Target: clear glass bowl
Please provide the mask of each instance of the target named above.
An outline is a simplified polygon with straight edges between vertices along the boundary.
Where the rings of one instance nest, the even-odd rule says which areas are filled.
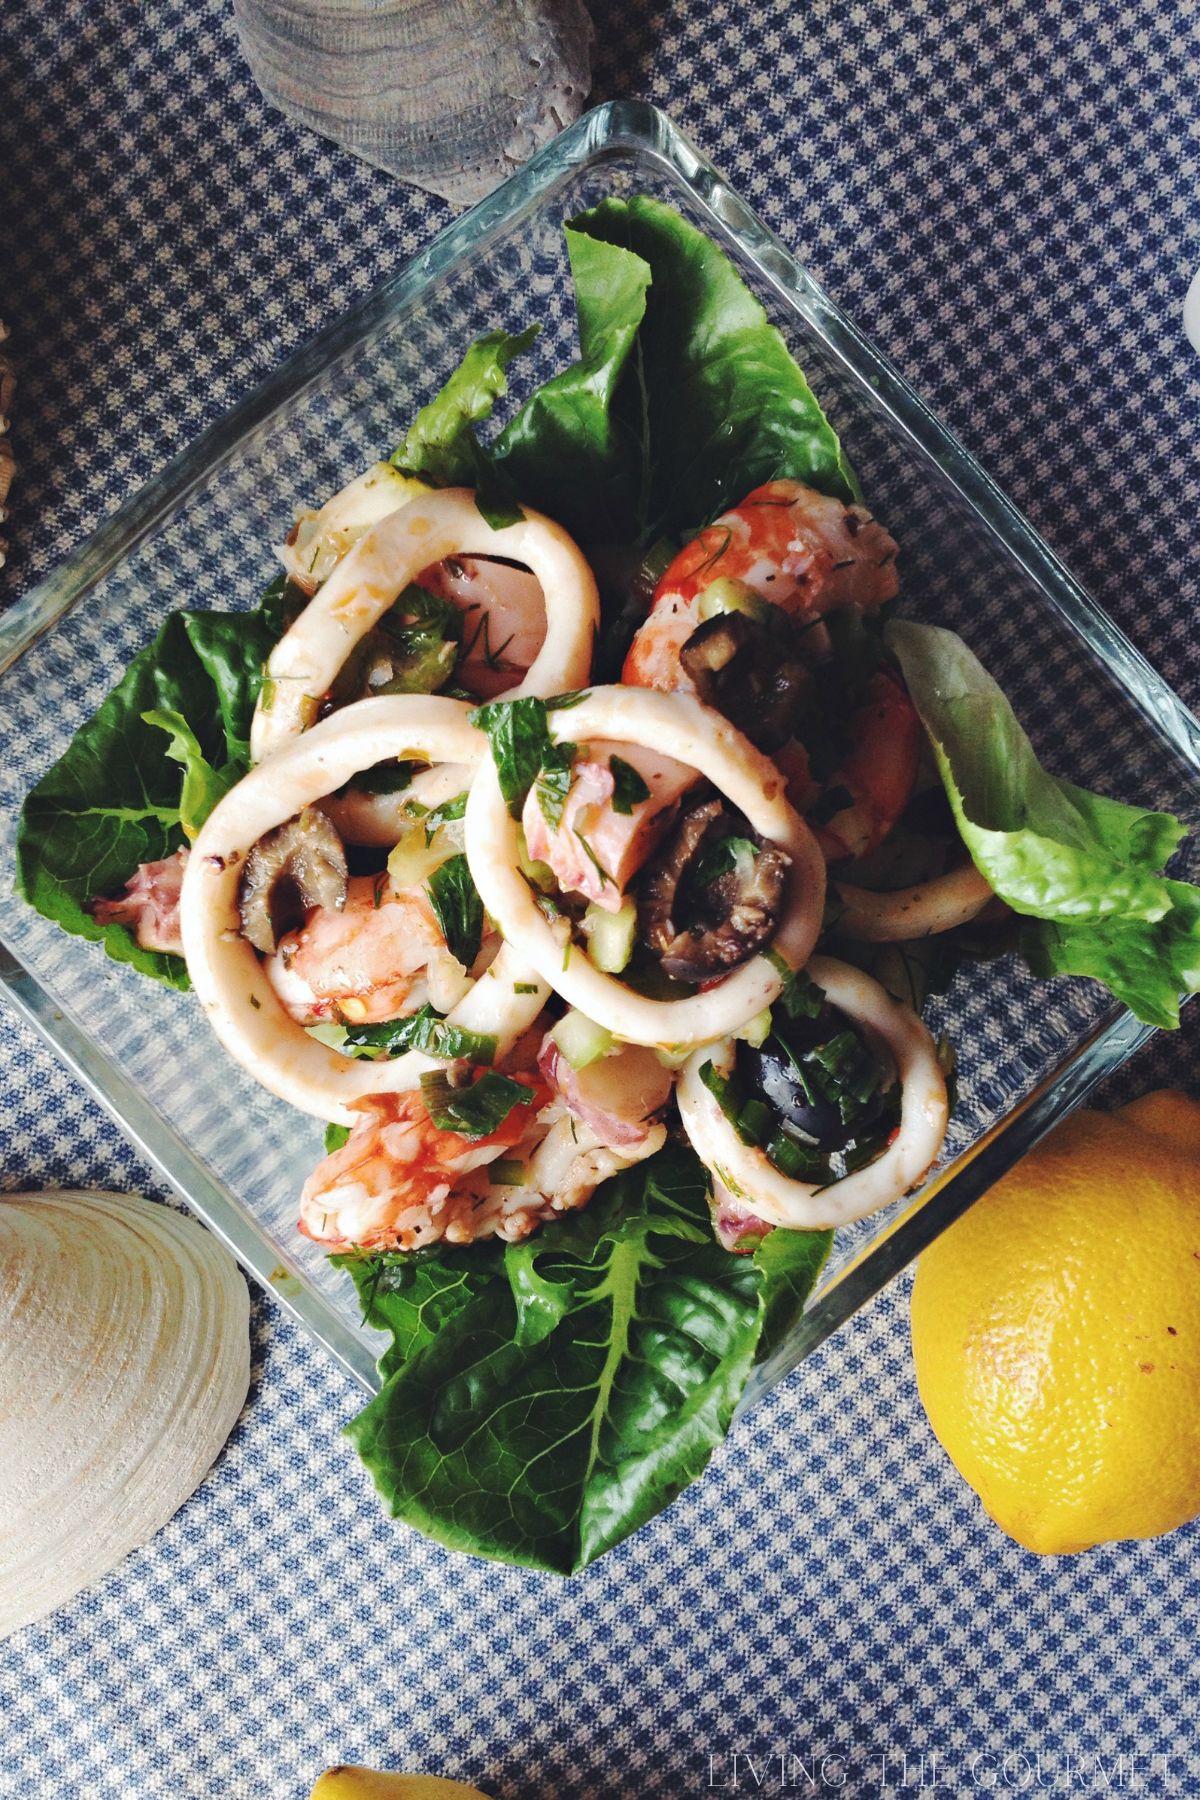
[[[195,1211],[365,1387],[374,1387],[378,1339],[359,1325],[352,1283],[294,1230],[299,1187],[321,1152],[321,1128],[269,1096],[217,1049],[194,1003],[110,962],[99,946],[69,937],[11,896],[15,823],[22,799],[173,607],[253,605],[298,502],[317,501],[395,444],[413,410],[431,396],[474,336],[500,325],[544,324],[525,382],[544,378],[576,352],[561,222],[608,195],[647,192],[670,202],[725,247],[786,337],[842,436],[872,506],[902,542],[904,610],[958,628],[1006,689],[1048,766],[1072,780],[1200,822],[1200,725],[1085,594],[994,484],[689,143],[652,107],[624,102],[593,111],[279,371],[121,509],[73,557],[0,620],[4,905],[0,984]],[[1033,983],[1011,959],[962,971],[935,1014],[960,1051],[960,1101],[942,1163],[916,1200],[840,1234],[828,1271],[796,1333],[747,1391],[747,1405],[873,1294],[1151,1033],[1088,981]],[[1195,853],[1178,872],[1200,875]]]

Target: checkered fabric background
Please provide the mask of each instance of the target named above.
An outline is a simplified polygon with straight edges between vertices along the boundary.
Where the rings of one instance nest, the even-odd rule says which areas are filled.
[[[1053,1562],[1026,1555],[990,1526],[929,1435],[911,1380],[902,1282],[818,1353],[731,1437],[706,1478],[637,1538],[570,1583],[453,1558],[384,1518],[338,1428],[359,1404],[352,1386],[260,1294],[254,1297],[255,1378],[246,1412],[215,1471],[155,1541],[72,1605],[0,1647],[0,1800],[298,1800],[325,1764],[353,1760],[464,1776],[498,1796],[645,1796],[784,1791],[778,1757],[795,1755],[788,1791],[901,1792],[936,1789],[1200,1794],[1194,1646],[1200,1531]],[[617,0],[598,14],[596,97],[653,98],[689,132],[943,415],[1191,704],[1200,703],[1200,653],[1194,648],[1197,360],[1183,339],[1179,307],[1200,251],[1196,125],[1197,13],[1172,1],[992,0],[649,5]],[[297,344],[430,239],[450,210],[288,125],[262,103],[241,60],[226,0],[121,7],[112,0],[8,0],[2,38],[0,302],[21,366],[11,553],[0,595],[13,597]],[[156,1191],[154,1179],[35,1038],[1,1017],[0,1171],[8,1189],[62,1183]],[[1119,1093],[1168,1081],[1200,1087],[1200,1021],[1129,1069]]]

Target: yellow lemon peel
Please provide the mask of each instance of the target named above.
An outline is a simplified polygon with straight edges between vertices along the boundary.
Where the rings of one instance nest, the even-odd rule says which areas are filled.
[[[1200,1514],[1200,1102],[1162,1089],[1110,1114],[1083,1111],[1069,1118],[922,1255],[912,1295],[912,1338],[919,1392],[939,1441],[997,1523],[1023,1546],[1043,1554],[1073,1553],[1103,1542],[1160,1535]]]

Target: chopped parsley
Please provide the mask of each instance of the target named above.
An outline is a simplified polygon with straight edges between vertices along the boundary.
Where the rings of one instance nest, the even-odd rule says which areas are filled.
[[[482,940],[484,908],[471,876],[465,854],[460,853],[451,857],[432,872],[425,884],[426,893],[451,954],[469,970],[478,956]]]
[[[610,759],[610,768],[614,783],[612,801],[614,811],[620,815],[627,816],[631,814],[634,806],[650,799],[650,789],[638,771],[622,758],[614,754]]]
[[[573,742],[554,743],[549,741],[534,788],[539,807],[548,825],[553,831],[560,825],[572,780],[573,763],[579,747]]]
[[[494,701],[472,711],[469,721],[487,735],[501,790],[510,816],[518,819],[527,796],[554,745],[548,729],[548,712],[573,707],[584,697],[583,693],[568,693],[545,700],[535,696],[525,696],[509,701]]]

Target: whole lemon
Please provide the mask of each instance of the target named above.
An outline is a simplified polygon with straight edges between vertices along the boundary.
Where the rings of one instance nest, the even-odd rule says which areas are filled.
[[[912,1339],[919,1392],[936,1435],[993,1518],[1019,1543],[1044,1555],[1075,1552],[1103,1542],[1163,1534],[1200,1513],[1200,1101],[1159,1090],[1110,1115],[1084,1111],[1067,1119],[920,1257],[912,1297]]]
[[[319,1777],[312,1790],[310,1800],[453,1800],[471,1796],[475,1800],[487,1800],[481,1791],[453,1780],[434,1776],[377,1771],[358,1765],[340,1765],[326,1771]]]

